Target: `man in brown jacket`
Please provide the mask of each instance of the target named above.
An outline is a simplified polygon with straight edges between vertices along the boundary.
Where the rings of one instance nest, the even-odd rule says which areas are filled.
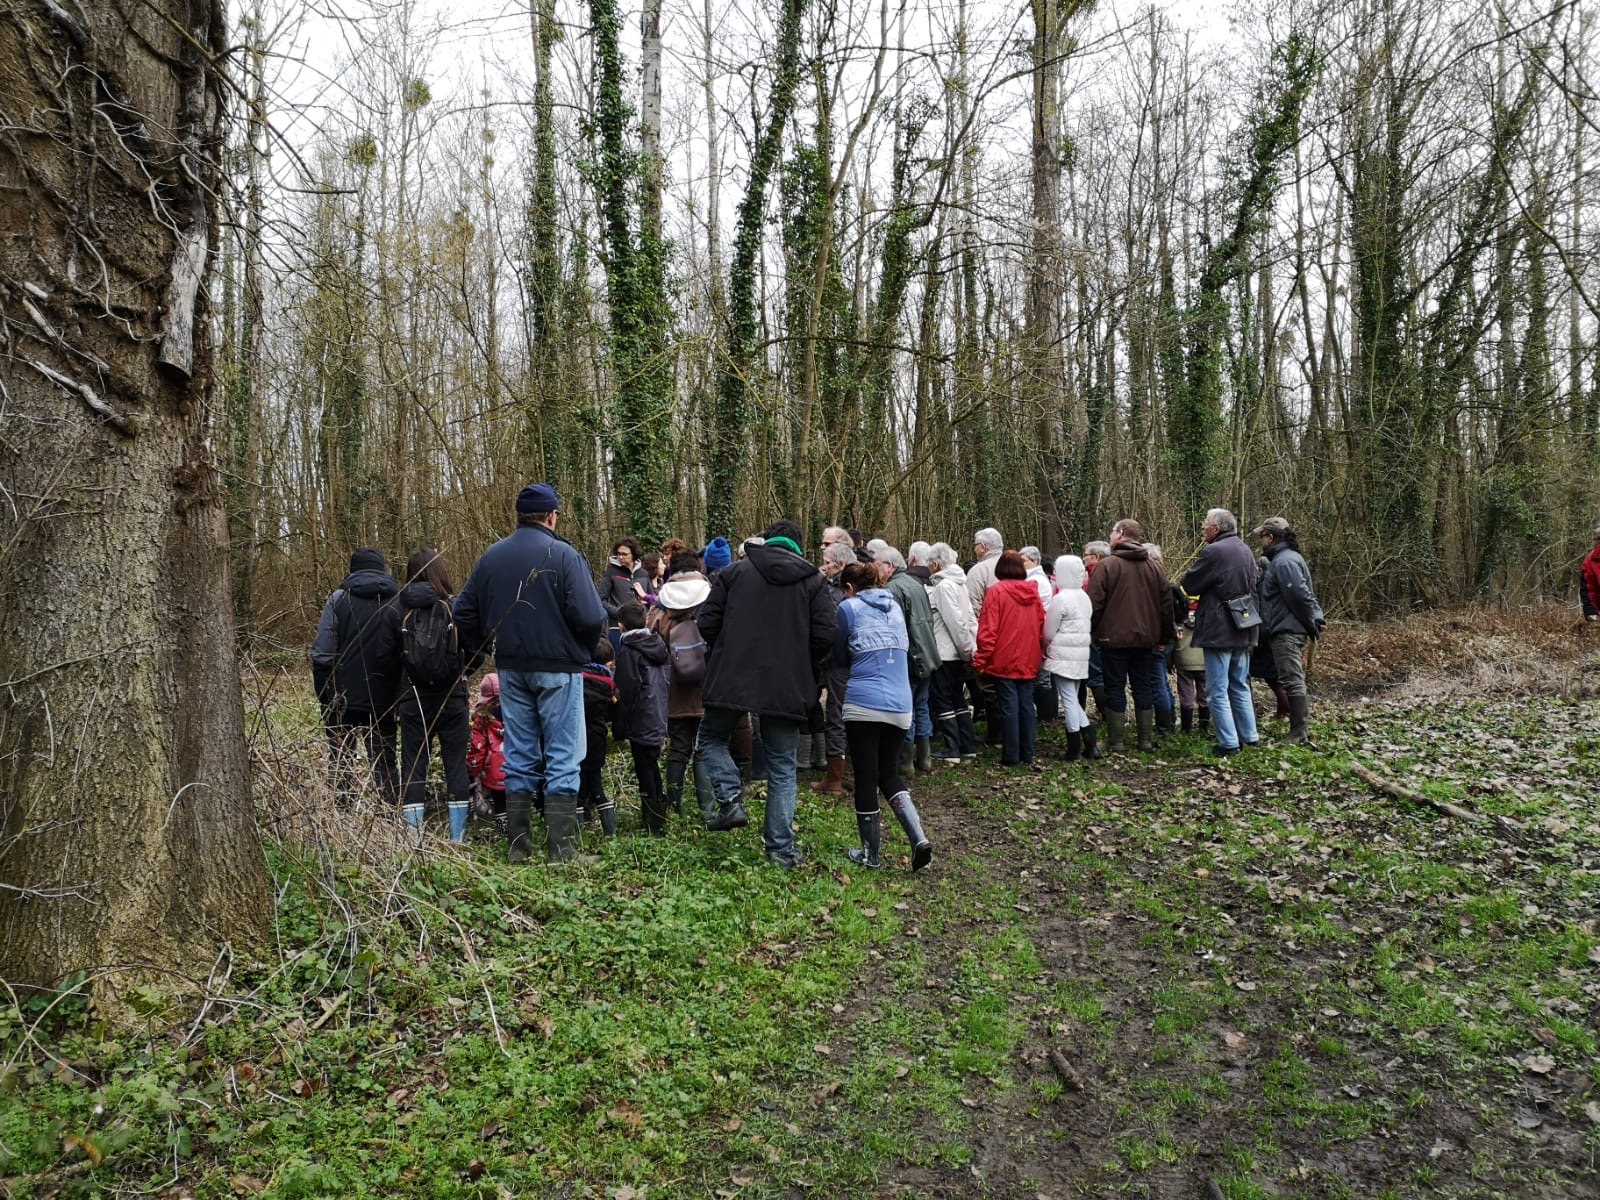
[[[1143,545],[1144,532],[1137,520],[1122,519],[1113,526],[1110,536],[1111,554],[1101,561],[1090,577],[1085,589],[1093,605],[1091,632],[1094,645],[1100,648],[1107,702],[1108,752],[1122,751],[1126,724],[1126,689],[1131,680],[1135,703],[1139,750],[1154,750],[1155,693],[1161,668],[1160,651],[1176,636],[1168,582],[1161,568],[1151,561]]]

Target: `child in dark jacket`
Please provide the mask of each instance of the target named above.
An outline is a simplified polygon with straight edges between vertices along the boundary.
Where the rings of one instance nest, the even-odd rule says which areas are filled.
[[[653,836],[666,835],[667,807],[660,765],[661,748],[668,738],[667,718],[669,680],[668,649],[660,634],[645,627],[645,612],[642,605],[634,601],[621,607],[618,620],[622,630],[617,657],[617,734],[628,741],[640,792],[644,828]]]
[[[615,707],[615,688],[611,664],[613,653],[609,638],[601,637],[595,647],[592,659],[584,665],[582,673],[587,744],[587,751],[580,770],[580,801],[586,819],[598,813],[604,835],[611,838],[616,832],[615,804],[605,794],[603,772]]]

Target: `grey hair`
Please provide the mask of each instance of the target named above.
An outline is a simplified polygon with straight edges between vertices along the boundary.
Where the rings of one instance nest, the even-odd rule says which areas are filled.
[[[958,556],[955,550],[947,543],[942,541],[931,545],[928,554],[928,564],[938,572],[956,564]]]
[[[852,542],[847,529],[837,526],[827,526],[822,532],[822,539],[826,541],[834,541],[841,538],[848,543]]]
[[[912,565],[927,565],[929,561],[930,544],[925,541],[918,540],[911,543],[906,553],[907,560]]]
[[[865,548],[875,562],[882,561],[884,554],[890,547],[886,540],[879,538],[872,538],[865,543]]]
[[[1109,542],[1102,540],[1096,540],[1085,543],[1082,554],[1089,555],[1096,555],[1102,558],[1107,557],[1111,554],[1111,548]]]
[[[1041,552],[1038,547],[1032,545],[1028,545],[1021,548],[1019,552],[1024,559],[1030,560],[1036,564],[1041,564],[1043,560]]]
[[[1239,528],[1236,517],[1228,510],[1220,508],[1212,508],[1206,514],[1205,523],[1213,526],[1223,533],[1237,533]]]
[[[1159,544],[1148,542],[1142,543],[1150,560],[1164,566],[1164,557],[1162,549]]]
[[[885,544],[882,550],[876,553],[875,561],[889,563],[895,570],[905,570],[907,565],[906,560],[898,548]]]
[[[998,530],[990,527],[978,530],[974,537],[974,544],[982,544],[991,552],[1004,551],[1004,539]]]
[[[844,566],[856,561],[856,555],[853,545],[848,542],[831,542],[825,549],[823,555],[823,563]]]

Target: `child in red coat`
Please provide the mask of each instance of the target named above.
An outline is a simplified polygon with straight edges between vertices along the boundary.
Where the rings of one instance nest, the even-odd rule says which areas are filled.
[[[504,733],[499,708],[499,682],[497,673],[490,672],[480,683],[480,701],[473,716],[467,759],[468,773],[474,787],[476,809],[480,816],[493,816],[497,824],[503,824],[506,807],[503,739]]]

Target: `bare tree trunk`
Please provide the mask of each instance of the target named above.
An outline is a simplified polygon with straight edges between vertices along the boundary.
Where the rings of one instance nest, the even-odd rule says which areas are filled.
[[[226,26],[221,4],[119,0],[85,7],[87,25],[61,5],[29,6],[0,23],[0,184],[27,202],[8,203],[0,245],[0,289],[5,309],[0,540],[0,975],[16,984],[48,986],[89,970],[96,999],[113,1015],[131,974],[177,993],[200,985],[224,943],[262,939],[271,897],[253,820],[232,624],[223,490],[210,452],[212,353],[206,284],[215,238]]]

